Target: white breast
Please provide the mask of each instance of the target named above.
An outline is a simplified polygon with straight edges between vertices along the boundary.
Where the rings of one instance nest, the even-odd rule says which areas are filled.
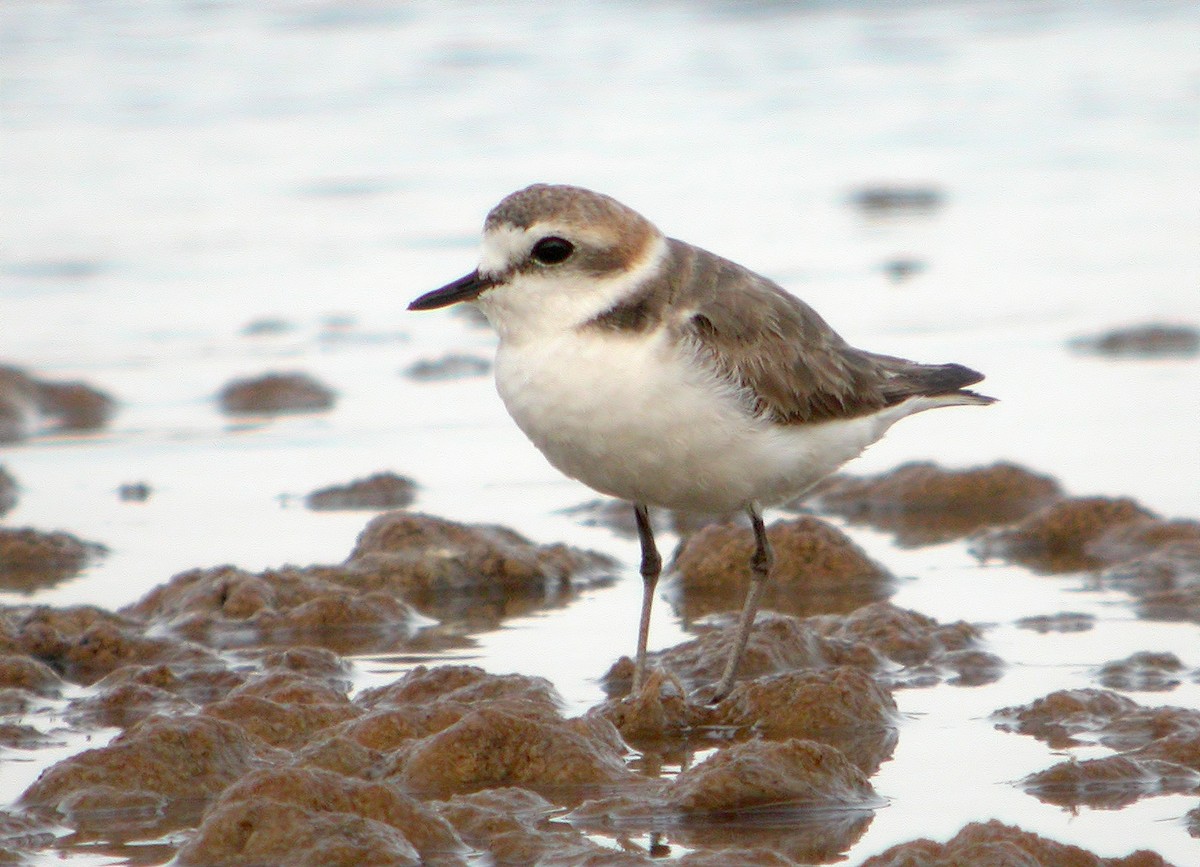
[[[749,415],[736,393],[696,362],[687,349],[672,344],[664,330],[649,335],[572,329],[550,337],[517,343],[502,342],[496,360],[496,384],[501,397],[516,423],[557,469],[601,492],[628,500],[666,507],[704,511],[732,511],[756,502],[765,506],[796,496],[876,440],[894,419],[866,418],[801,426],[779,426]]]

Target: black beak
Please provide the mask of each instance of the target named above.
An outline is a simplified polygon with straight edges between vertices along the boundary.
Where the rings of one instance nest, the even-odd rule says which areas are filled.
[[[437,309],[461,302],[472,300],[497,283],[494,279],[480,275],[477,270],[453,282],[425,294],[412,301],[408,306],[408,310],[415,311]]]

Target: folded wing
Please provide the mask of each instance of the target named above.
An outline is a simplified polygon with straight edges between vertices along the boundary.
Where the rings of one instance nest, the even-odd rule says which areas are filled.
[[[673,253],[690,261],[673,293],[680,316],[670,324],[681,337],[693,343],[699,356],[745,395],[753,411],[778,423],[793,424],[867,415],[917,396],[962,396],[962,403],[989,403],[994,400],[964,389],[984,378],[980,373],[958,364],[927,365],[859,350],[847,344],[813,309],[772,282],[723,258],[682,244]]]

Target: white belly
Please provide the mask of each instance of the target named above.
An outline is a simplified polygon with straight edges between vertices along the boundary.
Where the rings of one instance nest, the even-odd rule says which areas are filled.
[[[498,391],[514,421],[557,469],[603,493],[631,501],[671,508],[716,512],[777,503],[798,495],[876,440],[894,419],[865,418],[796,426],[778,426],[748,415],[736,396],[659,335],[623,335],[606,332],[568,332],[556,337],[518,344],[502,343],[497,355],[496,378]]]

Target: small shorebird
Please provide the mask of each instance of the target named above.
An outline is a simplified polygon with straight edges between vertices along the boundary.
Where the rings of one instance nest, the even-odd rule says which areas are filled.
[[[642,551],[643,596],[632,689],[635,695],[644,683],[650,611],[661,567],[647,506],[708,512],[747,511],[757,544],[750,561],[752,580],[714,700],[724,697],[732,686],[773,562],[761,509],[797,497],[881,437],[898,419],[934,407],[991,404],[995,399],[964,389],[984,377],[959,364],[927,365],[851,348],[813,309],[765,277],[706,251],[666,236],[644,217],[608,196],[573,186],[536,184],[507,196],[485,218],[480,265],[471,274],[413,300],[409,310],[429,310],[461,302],[476,303],[500,336],[495,368],[496,387],[513,420],[558,470],[601,492],[633,503]]]

